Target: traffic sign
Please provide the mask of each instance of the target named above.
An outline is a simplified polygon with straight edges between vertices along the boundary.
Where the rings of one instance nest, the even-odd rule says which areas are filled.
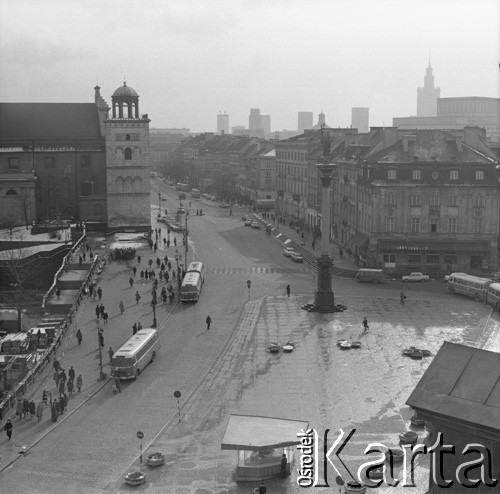
[[[178,399],[179,398],[181,397],[181,392],[179,391],[175,391],[174,393],[174,397]]]
[[[144,433],[142,431],[138,431],[137,433],[137,437],[140,439],[143,439],[144,437]]]
[[[247,286],[249,290],[251,287],[251,280],[247,280]]]

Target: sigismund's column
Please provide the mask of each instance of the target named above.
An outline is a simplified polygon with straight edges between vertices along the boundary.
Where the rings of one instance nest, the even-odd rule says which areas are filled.
[[[333,265],[333,261],[329,253],[329,238],[331,218],[330,209],[331,188],[332,180],[336,165],[331,163],[325,163],[316,165],[319,171],[322,188],[322,211],[321,234],[321,251],[320,256],[317,260],[317,290],[315,296],[314,310],[318,312],[331,312],[335,311],[334,295],[332,287],[332,278],[331,274]]]

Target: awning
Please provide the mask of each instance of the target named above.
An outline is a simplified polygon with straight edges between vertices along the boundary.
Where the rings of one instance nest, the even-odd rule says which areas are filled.
[[[481,253],[490,252],[490,242],[481,242],[453,239],[449,239],[438,241],[413,239],[411,240],[399,239],[401,240],[380,240],[378,246],[379,252],[387,252],[444,253],[456,254],[457,253]]]
[[[246,415],[230,415],[229,421],[227,425],[221,445],[221,449],[228,450],[247,450],[258,451],[279,448],[299,444],[300,441],[297,435],[301,430],[307,430],[309,423],[306,421],[301,421],[267,417]]]

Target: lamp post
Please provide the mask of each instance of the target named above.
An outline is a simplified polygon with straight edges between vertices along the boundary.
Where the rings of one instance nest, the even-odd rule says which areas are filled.
[[[188,236],[189,232],[188,227],[188,223],[189,211],[186,211],[185,220],[185,229],[183,237],[183,241],[185,249],[185,262],[186,268],[187,270],[188,258]]]
[[[152,327],[155,328],[157,327],[156,310],[157,301],[156,292],[154,292],[153,298],[151,304],[153,308],[153,322]]]
[[[99,357],[100,375],[100,379],[101,381],[105,379],[107,377],[106,376],[103,371],[102,352],[102,346],[104,345],[100,344],[103,342],[103,330],[100,326],[100,324],[98,324],[98,329],[97,333],[98,337],[98,345]]]

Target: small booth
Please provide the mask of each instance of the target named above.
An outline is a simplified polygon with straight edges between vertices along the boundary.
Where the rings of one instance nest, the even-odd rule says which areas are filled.
[[[294,462],[295,445],[300,443],[298,436],[299,431],[308,429],[308,422],[277,418],[246,415],[231,415],[220,448],[224,450],[237,450],[236,481],[258,481],[281,476],[281,462],[284,454],[287,460],[286,470],[288,475],[292,469]]]

